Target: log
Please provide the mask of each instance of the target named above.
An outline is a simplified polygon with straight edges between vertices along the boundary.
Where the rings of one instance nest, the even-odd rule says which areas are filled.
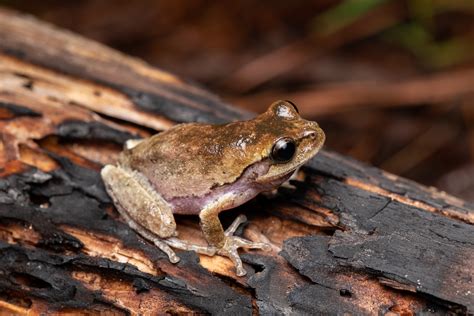
[[[250,223],[238,233],[254,241],[270,241],[271,252],[249,251],[242,255],[248,276],[236,277],[233,266],[227,258],[201,256],[191,252],[178,251],[181,261],[174,266],[162,252],[131,230],[118,215],[105,191],[98,172],[103,164],[113,163],[126,139],[150,136],[177,123],[194,121],[217,123],[246,119],[254,115],[226,104],[214,95],[179,78],[99,44],[16,12],[0,9],[0,274],[0,308],[2,312],[18,314],[73,313],[154,314],[158,313],[301,314],[466,314],[474,312],[474,205],[332,152],[324,150],[304,167],[290,186],[281,187],[275,197],[260,197],[221,216],[226,226],[240,213],[247,214]],[[180,237],[197,243],[204,243],[196,217],[180,216],[177,223]]]

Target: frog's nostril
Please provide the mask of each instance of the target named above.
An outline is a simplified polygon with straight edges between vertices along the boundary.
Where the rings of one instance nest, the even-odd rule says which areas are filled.
[[[317,133],[314,131],[306,131],[304,134],[305,137],[310,137],[308,138],[315,139],[317,137]]]

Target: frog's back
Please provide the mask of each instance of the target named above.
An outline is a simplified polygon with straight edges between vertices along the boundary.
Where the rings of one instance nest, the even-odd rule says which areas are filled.
[[[131,149],[124,151],[120,158],[120,164],[142,173],[165,199],[193,196],[204,196],[214,188],[229,183],[233,183],[243,172],[246,167],[261,159],[261,154],[246,150],[245,144],[250,142],[255,135],[251,135],[243,130],[239,123],[235,123],[224,125],[208,125],[193,123],[178,125],[169,130],[150,137]]]

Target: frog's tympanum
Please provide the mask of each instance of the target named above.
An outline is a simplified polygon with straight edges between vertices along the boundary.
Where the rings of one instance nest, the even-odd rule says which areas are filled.
[[[166,131],[140,141],[128,142],[116,165],[107,165],[100,171],[107,190],[119,212],[131,228],[150,241],[167,254],[172,263],[180,260],[171,248],[190,250],[211,256],[217,254],[228,257],[234,262],[238,276],[246,275],[237,248],[266,249],[269,245],[259,242],[253,242],[233,235],[238,226],[247,220],[242,214],[224,231],[218,216],[220,212],[240,205],[264,191],[271,191],[290,178],[296,169],[317,153],[325,141],[325,135],[317,123],[302,119],[294,105],[287,101],[279,101],[272,104],[266,112],[251,120],[219,125],[212,125],[193,123],[178,125]],[[176,225],[173,214],[199,214],[201,229],[209,246],[195,245],[177,238]]]

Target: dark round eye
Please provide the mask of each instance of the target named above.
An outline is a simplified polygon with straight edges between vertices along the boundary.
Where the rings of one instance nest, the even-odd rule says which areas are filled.
[[[299,112],[299,111],[296,105],[292,102],[288,100],[285,100],[285,102],[286,102],[293,106],[293,107],[298,114]]]
[[[295,155],[296,149],[296,145],[294,141],[292,139],[288,138],[282,138],[277,141],[273,146],[271,154],[271,158],[276,162],[280,163],[284,163],[290,161],[293,157]]]

